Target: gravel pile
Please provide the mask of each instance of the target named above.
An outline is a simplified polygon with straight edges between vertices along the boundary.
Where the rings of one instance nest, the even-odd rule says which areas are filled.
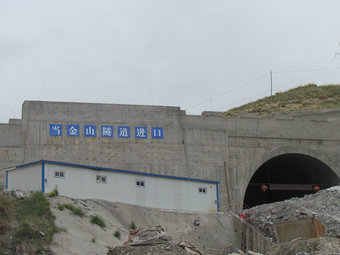
[[[183,249],[176,244],[170,242],[166,244],[153,245],[139,246],[120,246],[112,248],[110,248],[107,254],[112,255],[157,255],[161,254],[168,255],[190,255],[190,253],[188,253]]]
[[[244,211],[246,214],[246,221],[262,232],[266,236],[271,238],[274,242],[278,241],[275,232],[275,224],[281,222],[286,222],[299,220],[314,217],[322,223],[325,227],[325,236],[332,237],[340,237],[340,186],[334,187],[327,190],[323,190],[311,195],[300,198],[293,198],[285,201],[257,206]]]
[[[290,254],[297,255],[310,255],[314,254],[321,255],[340,255],[340,244],[339,239],[335,238],[325,237],[318,238],[302,240],[298,240],[294,242],[287,242],[275,245],[270,249],[266,255],[292,255]]]

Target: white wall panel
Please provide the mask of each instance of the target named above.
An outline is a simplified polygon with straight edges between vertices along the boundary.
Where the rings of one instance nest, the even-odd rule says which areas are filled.
[[[175,210],[183,210],[213,212],[217,210],[216,198],[216,184],[204,183],[145,175],[147,176],[103,170],[96,170],[82,167],[45,163],[45,192],[47,193],[57,189],[60,195],[65,196],[82,199],[99,199],[151,207]],[[29,177],[30,181],[27,183],[33,183],[29,185],[21,181],[17,180],[17,187],[21,186],[27,189],[41,187],[41,164],[39,164],[40,168],[38,172],[38,165],[34,168],[22,168],[13,171],[11,178],[19,179],[21,173],[24,181]],[[96,179],[96,175],[107,176],[107,183],[98,183]],[[64,178],[55,177],[55,171],[64,171]],[[140,187],[136,186],[136,180],[142,180],[146,183],[144,187]],[[207,193],[203,194],[198,192],[199,187],[206,187]]]
[[[23,190],[30,190],[35,191],[37,190],[42,191],[42,164],[35,164],[37,165],[33,165],[8,171],[8,190],[14,190],[18,189]]]

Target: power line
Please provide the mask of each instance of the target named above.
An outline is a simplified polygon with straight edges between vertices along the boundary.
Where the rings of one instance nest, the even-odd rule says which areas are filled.
[[[340,67],[334,67],[332,68],[327,68],[311,69],[306,69],[296,70],[280,71],[274,71],[272,72],[278,74],[283,73],[291,73],[306,72],[320,71],[325,70],[335,70],[340,69]]]
[[[187,110],[189,110],[196,107],[210,102],[214,99],[218,98],[226,94],[231,93],[239,89],[248,85],[249,84],[259,80],[267,76],[268,76],[268,74],[264,74],[252,80],[246,82],[228,91],[224,92],[221,93],[217,95],[199,103],[195,105],[188,107]]]
[[[328,61],[320,67],[319,68],[319,69],[323,69],[324,68],[336,59],[336,55]],[[307,77],[310,79],[311,77],[312,76]],[[315,75],[314,73],[313,75]]]
[[[16,114],[14,112],[11,107],[7,104],[6,105],[7,107],[10,111],[15,117],[16,118],[17,118]]]
[[[246,82],[230,90],[223,92],[212,97],[197,104],[191,106],[186,109],[189,110],[198,106],[210,103],[212,109],[212,100],[233,92],[248,85],[257,81],[269,75],[270,77],[270,84],[271,86],[270,91],[270,95],[272,95],[273,91],[273,74],[297,73],[306,72],[328,71],[333,70],[340,70],[339,66],[327,68],[324,67],[336,59],[337,55],[334,56],[334,57],[319,68],[313,69],[307,69],[291,70],[275,71],[271,71],[269,72],[271,73],[262,75],[252,80]]]
[[[334,57],[333,57],[325,63],[318,68],[312,69],[305,69],[295,70],[277,71],[271,72],[271,74],[272,76],[272,73],[279,74],[295,73],[310,72],[328,71],[328,72],[332,70],[339,70],[340,68],[339,66],[334,67],[330,67],[326,68],[327,65],[337,59],[335,54]],[[311,75],[308,75],[308,79],[312,78],[311,77]],[[272,88],[272,79],[271,81],[271,90]]]
[[[244,101],[249,99],[249,101],[253,99],[251,98],[256,98],[260,96],[264,95],[268,93],[267,89],[266,91],[264,91],[255,95],[253,95],[253,96],[249,98],[249,97],[239,100],[227,105],[216,107],[214,109],[228,108],[231,106],[232,106],[239,104],[240,102],[244,102]],[[242,104],[246,104],[248,103],[244,103]],[[257,100],[259,99],[254,99]],[[234,106],[236,107],[238,106]]]

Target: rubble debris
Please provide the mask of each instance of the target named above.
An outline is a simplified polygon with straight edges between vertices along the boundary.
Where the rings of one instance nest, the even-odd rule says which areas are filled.
[[[236,247],[230,244],[224,247],[226,248],[223,249],[221,254],[219,255],[262,255],[262,254],[251,251],[245,252],[242,251]]]
[[[170,242],[172,239],[171,237],[166,235],[166,233],[162,227],[159,225],[152,228],[139,229],[135,230],[130,230],[130,234],[127,241],[121,246],[110,248],[107,254],[114,255],[127,255],[131,254],[138,255],[168,254],[185,255],[204,255],[203,252],[196,248],[195,245],[187,241],[182,241],[177,244]]]
[[[301,239],[294,242],[286,242],[274,245],[266,254],[269,255],[285,254],[302,255],[308,254],[309,255],[315,254],[322,255],[340,255],[340,244],[339,239],[335,238],[327,237],[318,237],[320,238],[305,239]]]
[[[17,198],[21,200],[25,200],[26,198],[30,196],[31,192],[19,190],[15,190],[14,193]]]
[[[264,236],[272,238],[276,244],[278,240],[275,226],[280,223],[304,220],[315,217],[325,227],[325,231],[324,235],[330,237],[337,237],[340,232],[340,188],[336,187],[331,188],[326,190],[322,190],[314,194],[308,195],[301,198],[293,198],[280,202],[261,205],[245,210],[247,216],[244,220],[249,224],[261,231]]]
[[[124,242],[124,246],[130,245],[131,246],[143,245],[152,244],[163,244],[173,239],[169,236],[167,236],[162,227],[158,225],[152,228],[141,229],[135,230],[130,230],[130,236],[128,237],[128,241]]]
[[[244,255],[245,253],[233,245],[229,244],[225,246],[222,251],[221,255],[237,254],[239,254]]]
[[[191,243],[187,241],[182,241],[178,243],[178,246],[184,249],[187,253],[195,255],[204,255],[202,251],[201,251],[197,248]]]
[[[262,255],[262,254],[251,251],[249,251],[245,254],[252,255]]]
[[[169,243],[161,244],[133,246],[119,246],[112,248],[109,249],[107,253],[109,255],[161,255],[159,254],[166,255],[193,255],[187,252],[176,244],[171,242],[167,242]]]

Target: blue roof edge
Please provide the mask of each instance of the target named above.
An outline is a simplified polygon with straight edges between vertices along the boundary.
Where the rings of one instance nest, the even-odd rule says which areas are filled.
[[[198,179],[194,178],[182,177],[166,175],[147,173],[128,170],[114,169],[109,168],[92,166],[88,165],[78,164],[63,162],[47,160],[38,160],[40,161],[36,161],[16,166],[16,169],[34,165],[37,164],[44,163],[48,163],[57,165],[70,166],[75,167],[86,168],[95,170],[99,170],[115,172],[121,173],[132,174],[155,177],[165,178],[172,179],[183,180],[196,182],[200,182],[207,183],[217,184],[221,183],[217,181]]]

